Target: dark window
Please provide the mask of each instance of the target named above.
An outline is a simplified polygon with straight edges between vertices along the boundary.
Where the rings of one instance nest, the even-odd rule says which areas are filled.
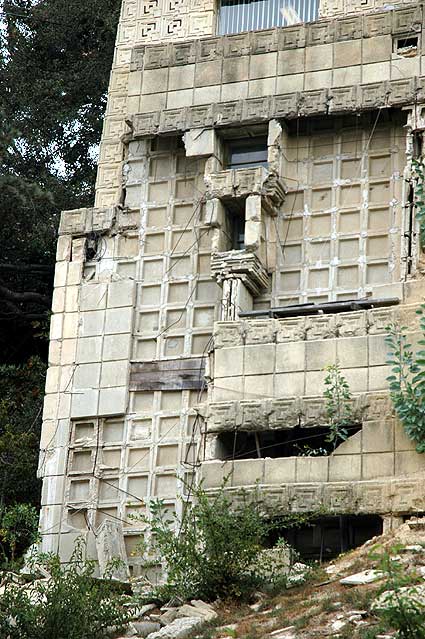
[[[267,154],[268,156],[267,142],[267,138],[249,138],[251,139],[229,140],[227,143],[227,154],[226,163],[227,167],[232,169],[245,168],[260,166],[267,166]]]
[[[219,20],[218,31],[219,35],[264,29],[286,26],[315,20],[318,16],[318,0],[221,0],[219,12]]]
[[[232,249],[237,250],[241,250],[245,248],[245,218],[243,214],[235,213],[230,214],[231,237],[232,243]]]

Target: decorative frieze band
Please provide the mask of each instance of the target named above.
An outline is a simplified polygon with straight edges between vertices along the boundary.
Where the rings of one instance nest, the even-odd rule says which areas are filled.
[[[289,119],[311,116],[343,113],[406,105],[425,102],[425,77],[414,77],[404,79],[330,89],[297,92],[281,95],[252,98],[206,105],[187,107],[137,114],[132,117],[132,133],[135,138],[174,132],[181,132],[195,128],[220,127],[237,124],[261,122],[282,118]]]
[[[133,70],[150,69],[172,66],[179,66],[218,59],[259,54],[303,47],[390,34],[394,35],[420,32],[422,25],[422,3],[405,8],[381,11],[374,13],[354,15],[332,19],[323,19],[315,22],[254,32],[250,32],[218,37],[211,37],[181,42],[172,42],[146,46],[138,46],[133,49],[131,62]]]
[[[275,399],[255,400],[236,400],[210,403],[206,422],[208,433],[239,430],[254,431],[292,429],[300,426],[304,428],[326,426],[329,422],[325,399],[321,396],[316,396],[300,398],[295,396]],[[392,418],[394,410],[388,392],[373,392],[356,395],[353,400],[353,409],[354,419],[359,422],[371,420]]]
[[[358,337],[368,335],[386,335],[388,331],[388,324],[399,323],[410,331],[418,331],[417,304],[389,307],[332,314],[285,318],[281,319],[255,319],[224,322],[214,322],[214,349],[253,344],[267,344],[340,338]]]
[[[356,514],[354,513],[403,514],[411,512],[419,512],[425,509],[425,494],[418,489],[418,478],[408,477],[404,479],[388,479],[369,481],[348,481],[328,482],[265,484],[261,482],[252,486],[252,496],[261,504],[265,511],[272,511],[274,515],[280,512],[310,512],[323,508],[328,512]],[[250,493],[244,485],[243,487],[226,487],[226,493],[234,505],[238,503],[245,503]],[[229,461],[225,466],[222,462],[208,462],[203,464],[202,470],[203,476],[210,470],[213,464],[217,466],[223,477],[227,476],[231,470]],[[210,487],[207,474],[204,485],[212,497],[217,490],[216,486]]]

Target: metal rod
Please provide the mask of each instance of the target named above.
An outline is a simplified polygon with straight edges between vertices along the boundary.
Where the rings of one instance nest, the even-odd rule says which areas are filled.
[[[367,299],[361,299],[349,300],[338,302],[327,302],[320,304],[303,304],[281,307],[275,307],[267,310],[255,311],[247,311],[238,313],[240,318],[247,318],[268,317],[272,318],[281,317],[287,317],[304,315],[325,314],[347,311],[352,311],[368,309],[378,307],[386,307],[396,305],[400,303],[400,298],[369,298]]]

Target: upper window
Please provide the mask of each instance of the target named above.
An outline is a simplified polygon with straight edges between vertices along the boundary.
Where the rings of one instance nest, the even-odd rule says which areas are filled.
[[[246,168],[260,166],[267,166],[268,151],[267,144],[267,138],[255,138],[228,140],[226,147],[226,168],[233,169]]]
[[[221,35],[279,27],[288,26],[299,23],[312,21],[318,18],[318,8],[319,0],[221,0],[219,13],[218,34]]]

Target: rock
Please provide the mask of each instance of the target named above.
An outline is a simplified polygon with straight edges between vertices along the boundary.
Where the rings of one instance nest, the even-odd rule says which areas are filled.
[[[150,621],[141,621],[137,622],[133,622],[133,626],[134,626],[136,630],[137,636],[143,638],[147,637],[151,634],[158,631],[161,627],[159,623],[157,623]]]
[[[174,608],[171,608],[162,613],[158,618],[159,621],[162,626],[166,626],[166,625],[171,623],[176,619],[177,615],[178,609]]]
[[[185,604],[179,608],[177,612],[176,617],[178,619],[186,617],[196,617],[208,622],[214,620],[218,616],[216,612],[211,608],[207,609],[193,606],[188,604]]]
[[[148,639],[187,639],[193,632],[197,628],[202,625],[202,620],[198,617],[186,617],[176,619],[170,624],[164,627],[160,630],[149,635],[148,634]]]
[[[415,545],[409,545],[404,547],[400,549],[400,552],[405,552],[420,553],[425,551],[424,547],[418,544],[413,544]]]
[[[291,626],[283,628],[274,631],[269,634],[269,637],[275,639],[295,639],[295,633],[296,629],[295,626]]]
[[[416,586],[408,586],[400,587],[397,591],[391,590],[384,591],[383,593],[376,598],[372,604],[371,609],[373,612],[386,610],[388,608],[399,605],[401,599],[406,610],[408,610],[410,605],[415,611],[419,609],[425,609],[425,585],[421,584]]]
[[[421,530],[425,530],[425,518],[413,518],[407,521],[408,527],[412,530],[416,531]]]
[[[374,569],[370,569],[345,577],[340,580],[340,583],[344,585],[363,585],[371,583],[377,581],[383,577],[383,573]]]
[[[127,629],[125,633],[125,637],[133,637],[137,636],[137,631],[133,623],[131,622],[130,622],[127,627]]]
[[[202,600],[191,600],[191,605],[202,610],[204,610],[208,612],[215,612],[213,607],[209,604],[205,602]]]
[[[331,628],[333,632],[338,632],[344,628],[347,624],[348,623],[346,620],[342,619],[337,619],[331,623]]]

